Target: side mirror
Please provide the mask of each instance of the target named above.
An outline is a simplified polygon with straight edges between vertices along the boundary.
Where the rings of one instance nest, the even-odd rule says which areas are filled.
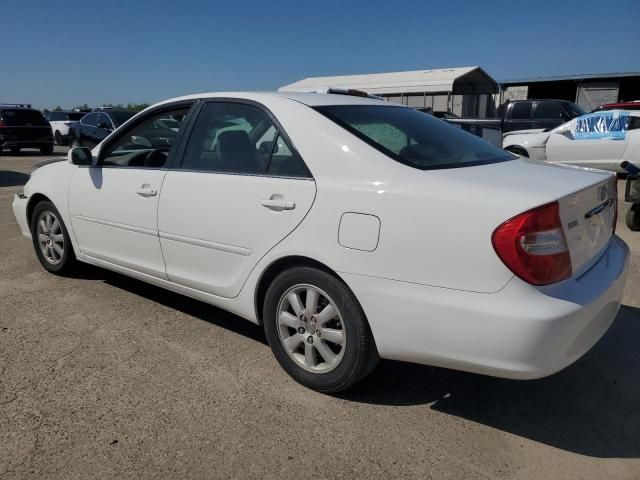
[[[71,149],[68,154],[68,160],[71,164],[79,166],[88,166],[92,165],[92,156],[91,152],[88,148],[84,147],[77,147]]]

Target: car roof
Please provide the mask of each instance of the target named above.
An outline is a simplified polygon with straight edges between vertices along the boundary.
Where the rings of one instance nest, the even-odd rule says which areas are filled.
[[[177,97],[160,102],[157,105],[179,101],[186,100],[213,98],[232,98],[256,101],[262,103],[267,103],[271,100],[281,98],[289,99],[313,107],[318,106],[341,105],[380,105],[403,106],[377,99],[352,95],[338,94],[313,93],[293,92],[208,92]]]

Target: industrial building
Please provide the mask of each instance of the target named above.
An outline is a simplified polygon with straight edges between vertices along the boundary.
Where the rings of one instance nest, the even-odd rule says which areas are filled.
[[[507,100],[552,98],[573,101],[585,110],[590,111],[602,104],[636,100],[640,100],[640,72],[625,72],[621,73],[588,74],[565,76],[553,76],[504,81],[500,82],[501,92],[499,99],[499,105]]]
[[[486,117],[493,113],[494,105],[494,95],[499,94],[499,84],[478,66],[467,67],[358,75],[319,77],[309,78],[281,87],[280,91],[314,91],[329,87],[361,90],[371,94],[383,97],[388,100],[417,108],[431,108],[435,111],[450,111],[458,115]]]
[[[448,111],[463,117],[493,117],[498,106],[508,100],[525,99],[561,99],[573,101],[589,112],[600,104],[622,101],[640,100],[640,72],[607,73],[541,77],[497,82],[479,66],[343,76],[312,77],[281,87],[280,91],[315,91],[329,87],[361,90],[384,98],[388,100],[416,108],[431,108],[435,111]]]

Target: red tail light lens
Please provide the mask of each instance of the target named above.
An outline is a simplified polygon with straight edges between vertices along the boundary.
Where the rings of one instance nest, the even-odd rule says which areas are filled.
[[[513,273],[528,283],[535,285],[548,285],[570,277],[572,273],[572,268],[570,254],[560,219],[558,202],[553,202],[520,214],[506,221],[495,230],[492,236],[493,247],[500,258]]]

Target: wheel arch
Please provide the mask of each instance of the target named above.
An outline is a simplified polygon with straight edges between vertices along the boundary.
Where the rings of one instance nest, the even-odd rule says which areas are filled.
[[[28,224],[31,229],[31,224],[33,212],[35,208],[40,202],[45,201],[51,202],[55,206],[54,202],[50,198],[43,194],[39,193],[34,193],[36,194],[31,195],[27,204],[26,215]]]
[[[508,151],[517,155],[524,156],[528,158],[530,157],[529,153],[526,148],[520,145],[509,145],[504,148],[504,150]]]
[[[312,267],[323,271],[335,277],[346,284],[336,271],[319,261],[309,257],[298,255],[290,255],[278,259],[272,262],[261,274],[255,290],[254,301],[254,306],[258,323],[262,326],[263,311],[263,307],[266,294],[268,287],[277,276],[284,271],[296,267]]]

